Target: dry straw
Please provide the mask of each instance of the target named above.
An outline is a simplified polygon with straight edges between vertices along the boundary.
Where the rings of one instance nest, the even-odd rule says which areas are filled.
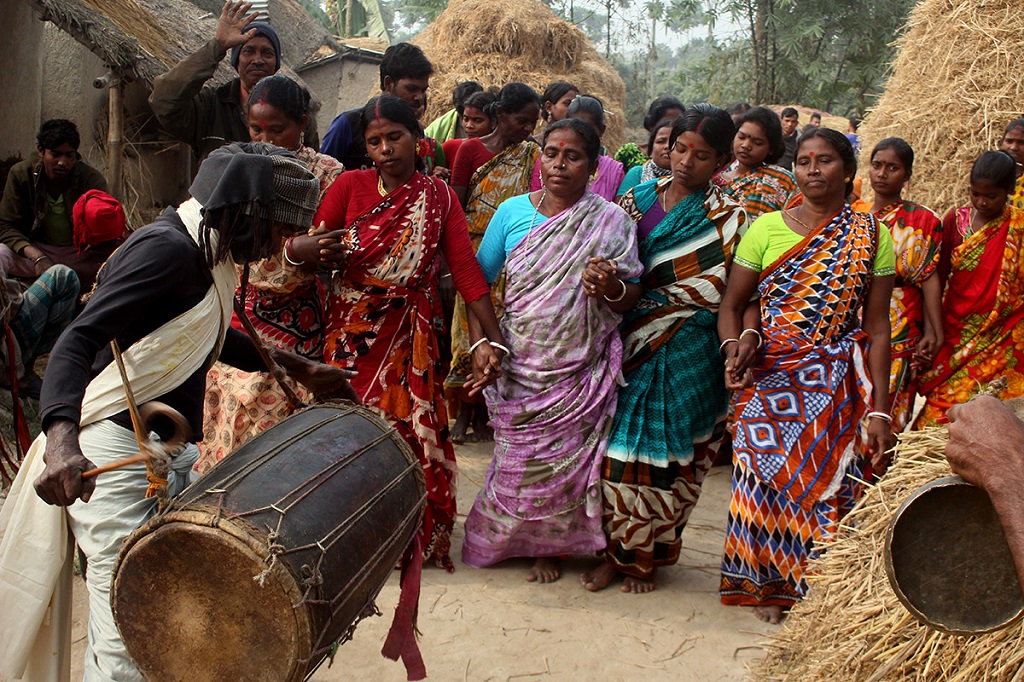
[[[604,143],[612,151],[624,140],[624,112],[625,86],[617,71],[600,55],[579,28],[557,17],[551,9],[538,0],[451,0],[443,13],[415,39],[435,66],[437,73],[431,80],[431,97],[424,121],[430,121],[451,108],[450,93],[458,81],[475,80],[486,87],[503,85],[512,81],[524,82],[541,92],[553,81],[568,81],[578,86],[582,93],[599,95],[609,113]]]
[[[922,0],[911,13],[907,29],[897,42],[898,54],[881,99],[862,124],[861,175],[865,177],[871,150],[880,139],[892,136],[903,137],[915,150],[914,174],[905,196],[941,213],[968,203],[967,182],[971,166],[981,152],[997,148],[1005,125],[1024,111],[1024,8],[1022,0]]]
[[[754,678],[774,682],[911,682],[1024,682],[1024,624],[1019,623],[991,634],[967,637],[944,634],[919,624],[897,599],[888,582],[883,565],[884,535],[894,512],[913,491],[929,481],[952,474],[943,454],[948,437],[945,426],[900,434],[896,463],[877,486],[872,487],[843,524],[838,538],[821,558],[811,563],[810,593],[807,599],[793,608],[783,629],[766,644],[769,653]]]

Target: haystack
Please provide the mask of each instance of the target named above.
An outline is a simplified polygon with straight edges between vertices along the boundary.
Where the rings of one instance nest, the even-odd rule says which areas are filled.
[[[905,196],[941,212],[968,203],[967,184],[971,166],[981,152],[997,148],[1006,123],[1024,113],[1024,30],[1024,3],[1019,0],[922,0],[911,13],[906,33],[897,41],[898,53],[882,97],[860,127],[862,137],[861,176],[865,176],[871,149],[880,139],[894,135],[906,139],[915,150],[914,174]]]
[[[968,637],[944,634],[919,624],[899,601],[886,578],[883,562],[885,532],[897,507],[916,489],[929,481],[952,474],[943,454],[949,436],[945,426],[901,434],[896,463],[878,485],[870,489],[845,522],[839,537],[820,560],[813,562],[810,597],[792,609],[783,629],[767,643],[768,654],[755,678],[775,682],[899,682],[915,680],[931,682],[1024,681],[1024,624],[1019,623],[994,633]]]
[[[616,70],[598,53],[584,33],[576,26],[557,17],[551,9],[538,0],[451,0],[443,13],[413,41],[422,47],[438,71],[431,81],[431,97],[424,121],[432,120],[451,108],[450,94],[457,82],[473,79],[485,86],[500,86],[513,81],[523,82],[541,92],[553,81],[567,81],[577,85],[583,93],[597,95],[602,99],[608,112],[605,145],[614,151],[624,140],[625,118],[624,110],[625,86]]]

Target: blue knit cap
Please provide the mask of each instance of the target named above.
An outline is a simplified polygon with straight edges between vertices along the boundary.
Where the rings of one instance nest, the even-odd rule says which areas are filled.
[[[274,70],[275,73],[279,70],[282,64],[282,53],[280,40],[274,28],[268,24],[260,22],[253,22],[247,26],[245,33],[254,29],[256,32],[253,37],[260,35],[264,36],[270,40],[274,48],[276,58]],[[238,45],[231,49],[230,58],[230,62],[233,68],[237,71],[240,52],[242,45]]]

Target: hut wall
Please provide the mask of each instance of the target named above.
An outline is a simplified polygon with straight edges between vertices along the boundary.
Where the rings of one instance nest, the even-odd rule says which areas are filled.
[[[305,68],[300,73],[312,95],[320,100],[321,106],[317,116],[317,122],[321,137],[325,134],[331,122],[341,112],[363,105],[375,92],[379,92],[379,62],[356,55],[350,54]]]
[[[106,160],[103,145],[106,134],[106,92],[93,87],[91,81],[109,71],[101,60],[70,35],[47,21],[42,35],[42,96],[40,118],[36,125],[42,121],[55,118],[67,118],[78,126],[82,141],[79,151],[85,160],[94,167],[105,172]]]
[[[0,42],[0,64],[5,65],[0,71],[0,92],[6,93],[0,100],[0,120],[3,124],[0,128],[0,160],[15,155],[25,158],[34,150],[34,142],[40,119],[41,93],[41,66],[42,38],[44,25],[35,15],[30,5],[22,0],[0,0],[0,15],[5,17],[4,37]]]

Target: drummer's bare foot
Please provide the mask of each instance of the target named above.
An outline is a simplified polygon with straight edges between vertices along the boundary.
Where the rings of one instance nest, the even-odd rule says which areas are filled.
[[[493,441],[493,430],[489,424],[489,416],[485,404],[479,402],[475,407],[475,412],[473,422],[473,431],[478,442],[486,442]]]
[[[594,570],[581,574],[581,581],[586,589],[593,592],[599,591],[607,587],[619,574],[618,570],[609,562],[605,561]]]
[[[656,587],[652,574],[651,578],[646,580],[630,576],[625,576],[623,586],[620,588],[622,592],[637,594],[644,594],[654,591]]]
[[[773,605],[766,606],[759,606],[754,608],[754,615],[762,621],[772,624],[780,624],[786,614],[781,606]]]
[[[467,442],[467,431],[469,427],[471,406],[459,400],[459,407],[456,421],[450,432],[450,438],[453,443],[460,444]]]
[[[541,583],[550,583],[559,579],[561,574],[559,560],[555,558],[541,557],[536,560],[527,577],[527,581]]]

